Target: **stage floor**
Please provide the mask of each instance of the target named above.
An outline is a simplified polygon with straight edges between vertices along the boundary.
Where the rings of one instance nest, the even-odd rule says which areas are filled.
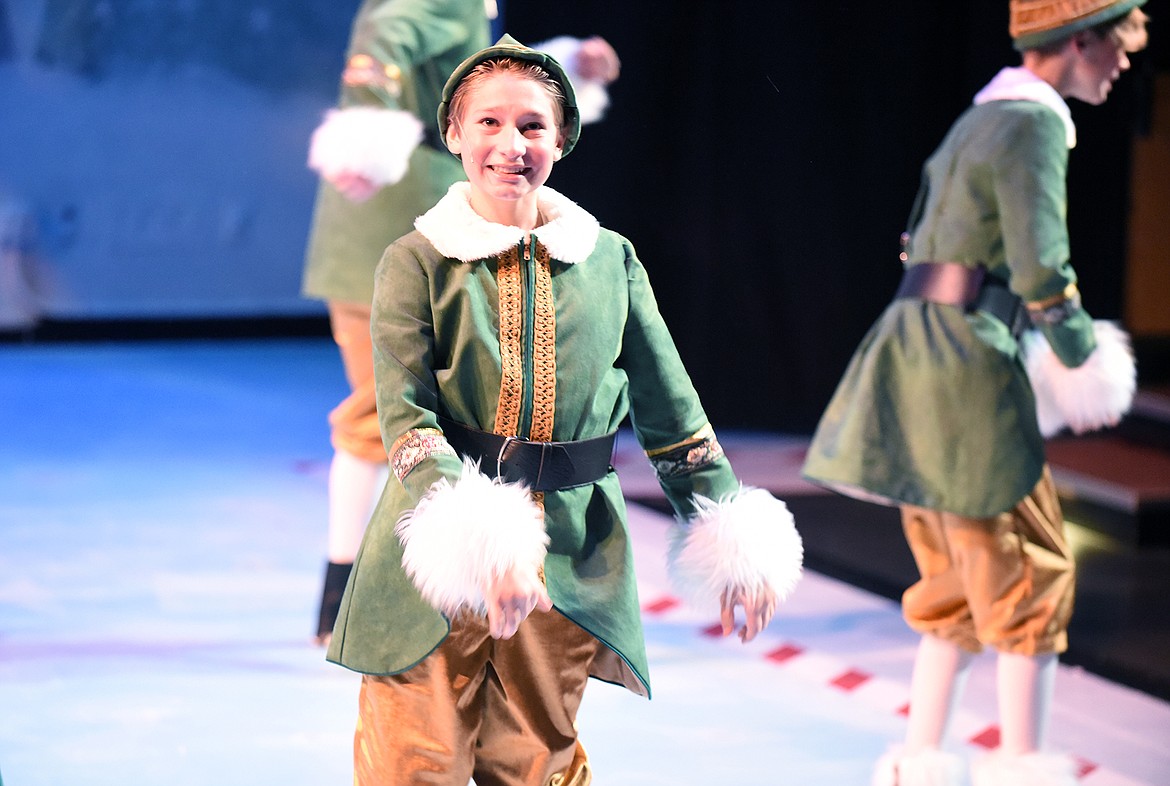
[[[324,415],[342,393],[344,382],[334,348],[327,339],[0,346],[0,770],[7,786],[183,786],[210,783],[348,784],[358,676],[326,662],[310,640],[323,566],[328,438]],[[864,786],[873,760],[902,734],[914,643],[892,600],[810,570],[765,636],[748,646],[709,635],[717,614],[680,604],[664,581],[665,516],[639,504],[631,510],[655,699],[648,702],[601,682],[590,685],[580,717],[582,739],[605,786],[734,783],[746,786]],[[1078,757],[1085,786],[1170,785],[1170,704],[1077,668],[1061,666],[1051,736],[1052,745]],[[978,659],[955,730],[954,751],[977,757],[994,737],[993,659]],[[791,471],[745,458],[784,438],[733,434],[724,440],[745,459],[745,476]],[[650,493],[631,459],[628,492],[639,499]],[[819,525],[812,515],[797,523],[810,531]]]

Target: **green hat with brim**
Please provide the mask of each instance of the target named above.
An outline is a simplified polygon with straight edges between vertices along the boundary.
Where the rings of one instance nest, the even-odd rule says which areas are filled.
[[[505,33],[494,46],[483,49],[464,60],[453,72],[445,84],[437,114],[439,128],[445,143],[449,122],[448,114],[451,101],[459,84],[476,66],[488,61],[506,58],[534,64],[546,71],[560,86],[563,97],[563,115],[564,143],[562,147],[562,157],[571,151],[580,136],[581,126],[580,116],[573,87],[562,66],[552,57],[542,52],[525,46]]]
[[[1127,15],[1134,9],[1145,4],[1147,0],[1013,0],[1011,7],[1010,33],[1013,39],[1013,47],[1018,51],[1033,49],[1057,42],[1074,34]]]

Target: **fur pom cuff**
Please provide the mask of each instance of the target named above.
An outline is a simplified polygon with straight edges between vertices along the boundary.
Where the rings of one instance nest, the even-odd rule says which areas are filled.
[[[1039,426],[1043,436],[1051,437],[1066,426],[1077,434],[1116,424],[1131,406],[1136,386],[1136,370],[1128,334],[1112,322],[1094,321],[1093,326],[1097,347],[1080,367],[1068,368],[1061,363],[1042,334],[1031,330],[1024,341],[1025,365],[1036,397]]]
[[[410,113],[402,110],[381,109],[370,107],[354,107],[328,111],[324,120],[312,134],[308,164],[310,168],[328,179],[342,173],[359,174],[379,186],[391,185],[401,180],[406,173],[410,156],[423,138],[423,124]]]
[[[520,564],[543,565],[549,539],[544,527],[542,512],[523,485],[502,483],[481,473],[477,463],[465,459],[461,478],[452,485],[446,478],[435,483],[414,509],[402,514],[395,530],[404,547],[403,566],[424,598],[435,608],[450,617],[465,607],[482,614],[485,610],[482,590],[490,578]]]
[[[688,521],[674,524],[670,534],[669,571],[676,588],[682,595],[698,605],[718,604],[721,595],[728,588],[742,589],[750,594],[768,586],[781,601],[792,591],[800,577],[803,554],[802,542],[786,505],[763,489],[741,487],[738,494],[715,501],[699,495],[694,496],[696,512]]]
[[[872,786],[963,786],[964,782],[963,761],[959,756],[933,749],[924,750],[911,755],[905,754],[901,748],[897,748],[880,757],[876,765],[871,782]]]
[[[974,762],[972,769],[972,786],[1074,786],[1078,783],[1074,763],[1068,756],[1050,753],[1035,753],[1020,755],[1008,755],[1000,753],[994,753]]]

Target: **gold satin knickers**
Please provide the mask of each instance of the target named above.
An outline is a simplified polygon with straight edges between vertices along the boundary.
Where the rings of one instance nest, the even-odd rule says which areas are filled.
[[[998,651],[1032,656],[1067,650],[1067,627],[1074,606],[1075,560],[1066,540],[1060,505],[1047,465],[1035,489],[1012,509],[991,518],[972,518],[911,506],[901,506],[903,530],[922,578],[902,595],[903,616],[914,630],[950,641],[970,652],[979,652],[986,645]]]
[[[333,339],[339,348],[346,376],[351,392],[328,416],[331,432],[331,441],[335,450],[342,450],[369,462],[385,465],[387,460],[376,409],[376,393],[373,364],[371,329],[371,306],[329,300],[328,308]]]
[[[485,619],[465,612],[453,621],[450,635],[425,659],[402,674],[387,676],[364,675],[359,698],[359,720],[354,742],[355,786],[466,786],[470,777],[479,786],[586,786],[592,781],[586,755],[578,743],[575,719],[600,642],[555,610],[530,614],[510,640],[491,639]]]

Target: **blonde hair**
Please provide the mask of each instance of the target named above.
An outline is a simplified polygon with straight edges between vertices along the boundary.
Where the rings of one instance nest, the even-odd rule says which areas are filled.
[[[1115,37],[1127,52],[1132,53],[1145,49],[1148,44],[1148,32],[1146,26],[1150,18],[1139,8],[1133,8],[1130,13],[1120,19],[1107,33]]]
[[[461,122],[468,95],[487,79],[493,76],[504,74],[531,80],[539,84],[552,99],[555,125],[559,132],[564,133],[565,118],[564,105],[565,97],[561,86],[548,71],[534,64],[520,61],[512,58],[505,57],[485,61],[477,65],[460,81],[453,94],[449,109],[449,116],[453,122]]]

